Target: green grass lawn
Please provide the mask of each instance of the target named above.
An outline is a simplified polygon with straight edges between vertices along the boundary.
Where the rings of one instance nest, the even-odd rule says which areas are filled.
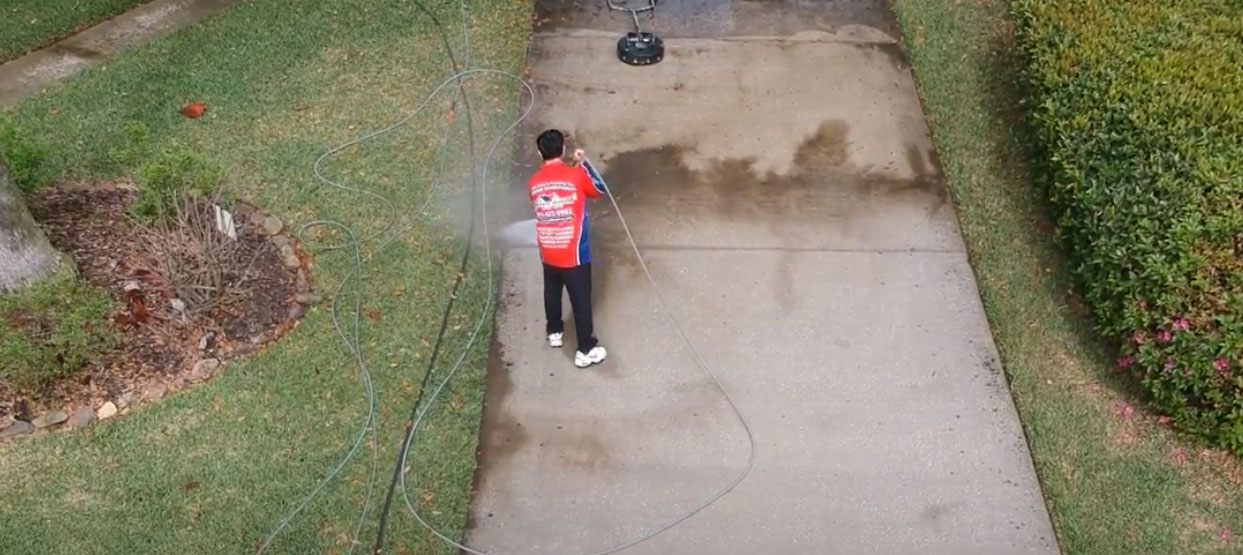
[[[7,111],[14,121],[48,146],[50,168],[63,179],[128,177],[145,154],[135,151],[126,132],[140,122],[150,131],[149,150],[176,143],[190,147],[225,169],[233,191],[280,215],[290,227],[322,218],[341,220],[367,236],[384,228],[385,212],[374,200],[321,186],[312,175],[312,164],[324,150],[399,119],[452,71],[430,21],[412,3],[399,0],[313,2],[291,9],[280,0],[252,0],[86,72]],[[341,458],[355,438],[368,406],[353,357],[335,334],[327,303],[311,310],[298,328],[267,352],[232,365],[211,382],[80,433],[50,435],[0,446],[0,554],[237,553],[250,552]],[[411,403],[417,396],[463,248],[461,207],[470,184],[460,106],[455,120],[450,160],[442,190],[454,193],[432,207],[439,217],[421,218],[415,213],[427,195],[448,122],[448,94],[404,128],[336,156],[326,166],[328,176],[393,197],[400,218],[413,226],[382,253],[373,242],[364,247],[362,343],[378,392],[380,422],[378,483],[366,505],[372,442],[276,541],[270,553],[344,553],[364,505],[371,511],[356,553],[368,551]],[[406,474],[412,497],[432,523],[453,535],[462,529],[473,471],[489,339],[488,327],[466,356],[464,368],[426,421]],[[530,2],[476,0],[466,3],[474,66],[522,71],[529,29]],[[434,373],[437,378],[459,354],[488,297],[487,262],[477,248],[447,331],[446,349]],[[495,78],[478,78],[470,90],[479,142],[491,141],[517,116],[518,85]],[[387,553],[450,553],[407,515],[399,496],[390,525]],[[330,293],[352,266],[349,253],[336,251],[316,254],[316,282]],[[458,2],[432,0],[429,7],[450,27],[450,40],[461,49],[461,19]],[[512,148],[506,146],[493,168],[492,189],[499,194],[506,182]],[[177,109],[193,99],[207,102],[208,114],[198,121],[184,118]],[[341,298],[346,317],[353,299]]]
[[[79,279],[68,267],[17,294],[0,295],[0,382],[26,390],[35,390],[56,380],[72,376],[99,351],[114,347],[116,335],[107,318],[113,303],[108,293]]]
[[[151,0],[6,0],[0,10],[0,62],[15,58],[29,51],[49,45],[72,34]]]
[[[1063,549],[1070,554],[1101,555],[1220,553],[1243,553],[1237,534],[1243,533],[1243,475],[1234,458],[1176,437],[1154,417],[1142,411],[1142,399],[1129,384],[1117,379],[1107,350],[1098,343],[1072,291],[1067,266],[1053,242],[1043,199],[1026,172],[1030,154],[1025,147],[1010,28],[1005,0],[894,0],[949,186],[953,194],[995,337],[999,345]]]

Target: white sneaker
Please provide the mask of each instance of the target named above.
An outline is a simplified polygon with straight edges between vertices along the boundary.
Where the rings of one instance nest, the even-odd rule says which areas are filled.
[[[575,361],[575,365],[580,368],[586,368],[594,364],[597,364],[605,360],[607,353],[605,348],[601,346],[596,346],[587,353],[576,352]]]
[[[548,335],[548,343],[551,347],[555,348],[559,348],[563,346],[563,333],[554,333]]]

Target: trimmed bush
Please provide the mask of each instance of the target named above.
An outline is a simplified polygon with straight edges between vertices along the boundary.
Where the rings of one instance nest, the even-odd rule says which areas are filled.
[[[1140,377],[1155,401],[1182,428],[1243,454],[1243,92],[1243,4],[1232,0],[1014,0],[1012,4],[1025,60],[1037,146],[1042,152],[1042,179],[1057,214],[1058,235],[1070,252],[1079,284],[1103,334],[1121,346],[1119,367]]]
[[[13,180],[21,191],[30,192],[46,185],[52,180],[46,160],[47,156],[46,148],[34,140],[7,115],[0,114],[0,160],[6,163]]]
[[[176,211],[174,204],[182,199],[185,194],[207,197],[212,195],[222,183],[224,176],[223,171],[200,155],[181,147],[174,147],[163,152],[147,163],[141,168],[139,179],[143,189],[133,208],[134,214],[143,220],[153,221],[172,216]]]

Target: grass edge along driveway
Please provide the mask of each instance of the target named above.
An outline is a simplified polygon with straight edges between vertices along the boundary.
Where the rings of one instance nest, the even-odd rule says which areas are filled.
[[[1065,260],[1053,242],[1044,200],[1027,175],[1030,153],[1026,147],[1010,24],[1005,0],[890,0],[904,33],[905,43],[968,246],[990,322],[1015,397],[1063,550],[1072,555],[1243,553],[1235,535],[1243,531],[1243,476],[1234,457],[1176,436],[1142,408],[1142,399],[1128,383],[1115,379],[1112,361],[1085,319],[1073,293]]]

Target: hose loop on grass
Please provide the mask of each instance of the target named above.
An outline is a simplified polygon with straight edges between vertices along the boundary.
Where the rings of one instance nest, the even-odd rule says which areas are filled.
[[[377,553],[382,548],[391,498],[398,485],[409,512],[418,523],[438,539],[465,552],[477,555],[493,555],[469,547],[433,527],[417,510],[409,495],[405,479],[405,469],[420,426],[431,408],[460,369],[492,312],[495,293],[491,241],[488,229],[487,204],[488,176],[498,147],[532,112],[536,97],[533,87],[519,75],[496,69],[458,69],[443,25],[424,5],[415,0],[419,8],[430,16],[444,39],[446,55],[454,66],[454,74],[444,80],[423,99],[413,111],[391,124],[329,149],[316,160],[313,168],[315,177],[324,184],[348,193],[369,197],[379,202],[387,211],[386,225],[379,231],[360,240],[350,226],[333,220],[318,220],[302,225],[296,234],[305,244],[309,230],[322,227],[339,229],[347,239],[341,243],[322,245],[317,248],[327,251],[348,249],[352,254],[350,270],[338,286],[333,296],[332,315],[334,329],[357,363],[367,402],[366,412],[350,447],[334,468],[284,517],[259,549],[259,553],[266,551],[275,539],[357,455],[368,435],[372,437],[373,459],[362,509],[354,531],[350,552],[354,552],[371,504],[379,459],[378,438],[377,395],[360,339],[363,291],[362,243],[383,237],[376,251],[377,255],[416,224],[414,218],[403,227],[397,227],[398,213],[392,200],[372,191],[349,186],[326,177],[322,171],[323,162],[332,155],[398,129],[418,115],[448,86],[455,84],[466,109],[468,134],[473,155],[474,131],[471,111],[463,82],[466,77],[489,75],[515,80],[530,97],[521,114],[491,143],[483,160],[482,177],[475,179],[472,165],[471,222],[461,269],[444,312],[439,333],[396,461],[392,482],[380,516],[381,522],[374,549]],[[442,345],[457,289],[462,283],[474,238],[475,213],[474,194],[479,199],[485,252],[487,295],[483,310],[459,355],[423,403],[424,393]],[[747,463],[737,476],[721,489],[690,510],[630,539],[589,555],[610,555],[647,541],[669,530],[715,503],[739,485],[752,471],[756,458],[756,443],[749,423],[722,383],[697,350],[673,312],[647,266],[610,187],[604,188],[648,282],[654,289],[662,307],[680,335],[697,364],[710,378],[729,404],[746,434],[749,451]],[[418,213],[424,212],[438,191],[449,146],[449,132],[446,128],[440,165],[430,191]],[[340,311],[342,293],[348,285],[353,285],[353,312],[348,333],[344,328]],[[469,50],[469,33],[466,27],[464,1],[458,0],[463,17],[463,35]],[[601,184],[603,179],[590,163],[584,165]]]

